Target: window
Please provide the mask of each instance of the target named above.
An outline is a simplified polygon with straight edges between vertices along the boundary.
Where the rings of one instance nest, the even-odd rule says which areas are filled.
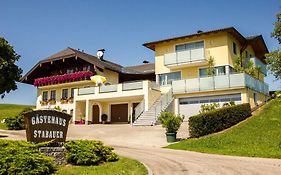
[[[67,99],[68,97],[68,89],[63,89],[62,92],[62,99]]]
[[[220,66],[215,68],[216,72],[216,75],[225,75],[226,73],[226,71],[225,66]]]
[[[247,51],[245,51],[245,57],[248,58],[249,58],[249,55]]]
[[[236,43],[233,42],[233,52],[236,56],[237,52],[237,48]]]
[[[89,65],[83,67],[83,71],[90,71],[91,70],[91,66]]]
[[[160,74],[159,77],[160,85],[163,85],[172,84],[172,81],[175,80],[180,80],[181,78],[181,72],[171,72],[173,73]]]
[[[74,90],[77,88],[71,88],[71,96],[73,99],[74,95]]]
[[[217,66],[219,67],[214,67],[215,69],[215,73],[216,77],[218,75],[225,75],[226,74],[226,70],[225,66]],[[208,76],[207,73],[207,68],[200,68],[199,71],[199,76],[202,77],[207,77]]]
[[[253,96],[255,105],[259,104],[257,103],[258,99],[257,97],[257,93],[253,93]]]
[[[176,51],[179,52],[177,51],[191,50],[204,48],[204,41],[201,41],[197,42],[189,43],[178,45],[176,45]]]
[[[200,68],[199,71],[199,75],[200,77],[204,77],[208,76],[207,73],[207,69],[205,68]]]
[[[51,94],[50,99],[55,100],[56,98],[56,90],[52,90],[50,96]]]
[[[48,91],[43,91],[43,98],[42,96],[43,101],[47,101],[48,99]]]
[[[72,73],[75,71],[72,69],[67,69],[67,73],[66,71],[67,74]]]

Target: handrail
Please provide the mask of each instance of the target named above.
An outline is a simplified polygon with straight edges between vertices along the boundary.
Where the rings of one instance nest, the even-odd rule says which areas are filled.
[[[136,121],[144,111],[144,103],[145,105],[144,100],[143,100],[135,107],[134,111],[135,109],[135,120],[133,121]]]
[[[173,101],[173,98],[172,87],[168,92],[162,95],[161,94],[160,101],[158,104],[158,105],[155,106],[155,121],[157,121],[158,117],[162,111],[166,109],[171,102]]]

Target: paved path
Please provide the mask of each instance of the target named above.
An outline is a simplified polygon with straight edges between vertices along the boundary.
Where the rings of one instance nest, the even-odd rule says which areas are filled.
[[[253,175],[259,174],[262,175],[281,175],[281,160],[275,159],[254,158],[229,156],[213,155],[193,152],[187,151],[164,149],[154,148],[131,148],[125,147],[115,146],[115,149],[118,154],[131,158],[136,159],[144,163],[151,169],[154,174],[159,175],[195,175],[199,174],[214,175],[234,175],[238,174]]]
[[[68,139],[100,139],[108,145],[112,145],[118,154],[138,160],[144,163],[152,170],[155,175],[174,175],[172,174],[179,175],[183,174],[187,175],[200,174],[206,174],[210,175],[215,174],[221,174],[225,175],[230,174],[264,174],[268,175],[272,174],[281,175],[281,160],[277,159],[252,158],[246,157],[225,156],[219,155],[213,155],[186,151],[165,149],[160,147],[167,145],[164,134],[165,130],[161,126],[151,127],[132,127],[129,125],[98,125],[80,126],[70,125],[68,135]],[[25,139],[25,131],[6,131],[0,130],[0,136],[9,136],[1,138],[18,139]],[[184,124],[179,133],[179,137],[186,137],[186,126]]]

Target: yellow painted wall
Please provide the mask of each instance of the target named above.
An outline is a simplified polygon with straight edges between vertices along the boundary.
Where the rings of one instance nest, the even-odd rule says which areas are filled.
[[[184,44],[184,43],[200,41],[204,40],[205,53],[205,57],[208,58],[211,56],[214,57],[215,62],[215,66],[223,65],[227,65],[229,62],[228,63],[227,33],[225,32],[221,32],[217,34],[214,34],[205,35],[198,37],[194,37],[182,39],[175,40],[157,44],[155,47],[155,70],[156,74],[166,73],[171,72],[173,72],[180,69],[167,68],[164,64],[164,54],[171,53],[175,52],[175,46],[179,44]],[[181,70],[185,70],[183,72],[183,77],[187,76],[189,71],[187,70],[191,70],[191,77],[197,77],[198,75],[195,70],[199,71],[198,70],[199,66],[194,67],[182,68],[181,69]]]
[[[108,83],[109,82],[111,84],[118,84],[119,82],[119,73],[106,69],[105,68],[103,72],[98,71],[97,74],[102,76],[106,77]]]
[[[266,96],[263,94],[250,89],[247,89],[247,95],[249,100],[248,100],[251,106],[251,108],[255,107],[256,106],[254,102],[254,93],[257,93],[257,103],[260,104],[264,102],[265,100],[266,102]]]

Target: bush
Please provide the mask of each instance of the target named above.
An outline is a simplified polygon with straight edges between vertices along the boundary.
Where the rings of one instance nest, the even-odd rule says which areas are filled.
[[[102,142],[98,141],[81,140],[78,140],[74,141],[69,141],[65,143],[65,147],[67,151],[66,156],[68,163],[70,163],[76,165],[97,165],[104,162],[116,161],[119,159],[118,158],[117,154],[112,151],[113,149],[112,147],[104,146]]]
[[[24,108],[17,116],[5,118],[5,123],[8,129],[11,130],[21,130],[25,128],[24,119],[24,118],[23,114],[25,113],[34,110],[31,108]]]
[[[220,107],[219,103],[213,103],[211,104],[203,104],[202,103],[201,108],[199,112],[199,113],[203,113],[211,111],[219,108]]]
[[[189,132],[191,137],[198,137],[213,133],[220,131],[221,131],[234,125],[245,119],[251,115],[251,109],[249,104],[241,104],[239,105],[231,106],[214,110],[206,113],[202,113],[191,117],[189,119]]]
[[[169,133],[176,133],[180,127],[181,123],[182,124],[184,117],[185,116],[176,115],[170,112],[162,112],[159,118],[160,122],[162,123],[162,127],[166,128],[166,132]]]
[[[231,102],[227,102],[223,104],[223,107],[232,106],[236,105],[235,104],[235,102],[233,101],[229,101]]]
[[[55,170],[55,168],[51,158],[47,157],[40,153],[37,146],[24,141],[16,141],[0,140],[0,174],[3,175],[13,174],[32,175],[45,175],[53,173]]]

